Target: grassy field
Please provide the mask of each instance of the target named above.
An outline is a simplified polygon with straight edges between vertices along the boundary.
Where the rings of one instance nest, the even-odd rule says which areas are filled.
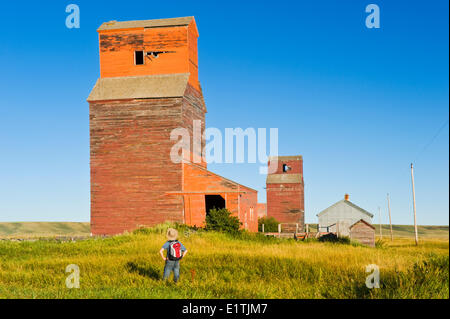
[[[0,222],[0,238],[8,238],[12,237],[17,238],[33,238],[59,236],[90,236],[90,226],[89,222]],[[440,238],[444,239],[449,237],[449,226],[418,226],[419,238]],[[393,231],[394,237],[414,238],[414,227],[410,225],[393,225]],[[390,230],[389,225],[382,225],[382,232],[387,240],[390,236]],[[317,227],[317,224],[310,224],[310,231],[316,231]],[[376,228],[376,235],[379,236],[379,225],[374,225]]]
[[[166,224],[152,229],[148,229],[134,233],[108,238],[94,238],[76,242],[38,241],[28,242],[0,241],[0,298],[449,298],[449,239],[423,239],[417,247],[411,238],[397,239],[393,242],[387,240],[373,248],[355,245],[273,239],[248,234],[237,238],[215,232],[191,232],[180,229],[180,239],[189,250],[188,256],[182,261],[181,280],[177,285],[161,280],[163,262],[157,253],[165,240]],[[365,270],[368,264],[377,264],[380,270],[381,289],[368,289],[365,284],[367,274]],[[69,289],[64,286],[67,275],[65,270],[68,264],[77,264],[80,269],[80,289]]]
[[[418,232],[419,238],[439,238],[443,239],[445,238],[449,239],[449,226],[422,226],[418,225]],[[410,238],[414,238],[414,225],[392,225],[393,233],[393,237]],[[382,234],[385,239],[390,239],[390,226],[388,225],[382,224]],[[317,224],[310,224],[310,231],[317,231]],[[379,237],[379,224],[373,224],[376,229],[376,236]]]
[[[17,238],[43,237],[56,236],[90,236],[90,222],[0,222],[0,238],[16,237]]]
[[[419,238],[449,238],[449,226],[418,226],[418,234]],[[393,237],[414,237],[414,225],[392,225],[393,233]],[[390,238],[390,229],[389,225],[382,225],[382,234],[386,239]],[[379,225],[374,225],[376,229],[376,235],[379,236]]]

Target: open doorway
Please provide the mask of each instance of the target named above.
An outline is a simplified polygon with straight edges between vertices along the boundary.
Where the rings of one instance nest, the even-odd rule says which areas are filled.
[[[205,195],[205,206],[206,214],[208,214],[211,209],[215,208],[217,209],[226,208],[225,205],[225,199],[220,195]]]

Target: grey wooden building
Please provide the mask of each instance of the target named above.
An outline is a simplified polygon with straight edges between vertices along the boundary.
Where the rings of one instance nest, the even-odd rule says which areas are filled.
[[[362,220],[371,225],[372,223],[373,214],[372,214],[351,202],[349,200],[349,196],[346,194],[344,199],[336,203],[317,214],[318,220],[319,232],[334,232],[341,236],[350,236],[350,227],[358,221]]]

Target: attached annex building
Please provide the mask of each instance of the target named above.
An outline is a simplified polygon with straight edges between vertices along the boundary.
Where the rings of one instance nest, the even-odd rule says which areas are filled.
[[[98,30],[100,53],[100,76],[88,98],[90,121],[91,217],[91,231],[93,235],[109,235],[170,221],[200,226],[204,224],[206,213],[212,207],[225,207],[241,220],[243,227],[251,231],[257,231],[257,191],[208,171],[206,162],[200,153],[195,153],[194,140],[182,152],[183,160],[178,163],[171,160],[170,151],[175,142],[169,137],[175,128],[187,128],[191,137],[195,134],[194,119],[201,122],[200,135],[204,130],[206,108],[198,78],[197,27],[193,17],[182,18],[119,22],[114,21],[103,23]],[[205,146],[202,139],[201,150]]]

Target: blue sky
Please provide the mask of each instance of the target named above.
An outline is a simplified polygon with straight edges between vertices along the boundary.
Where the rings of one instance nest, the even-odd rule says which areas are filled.
[[[418,224],[449,224],[449,127],[445,124],[449,116],[449,84],[448,1],[282,1],[272,2],[250,1],[129,1],[40,1],[4,2],[0,14],[1,43],[0,48],[0,92],[0,221],[89,221],[89,123],[87,97],[99,75],[97,29],[101,22],[191,16],[195,16],[199,30],[199,75],[208,109],[206,124],[223,130],[227,127],[279,127],[279,154],[284,155],[304,155],[306,222],[317,222],[315,214],[349,194],[352,201],[375,214],[378,223],[377,206],[382,208],[383,222],[387,223],[386,193],[390,192],[393,224],[413,224],[410,174],[410,162],[415,161]],[[216,164],[208,166],[212,171],[257,189],[260,201],[265,201],[265,176],[258,174],[259,164]],[[365,28],[365,6],[371,3],[378,4],[381,12],[381,29]],[[71,3],[79,4],[81,14],[81,29],[67,29],[65,7]],[[446,125],[428,147],[429,142],[442,125]]]

